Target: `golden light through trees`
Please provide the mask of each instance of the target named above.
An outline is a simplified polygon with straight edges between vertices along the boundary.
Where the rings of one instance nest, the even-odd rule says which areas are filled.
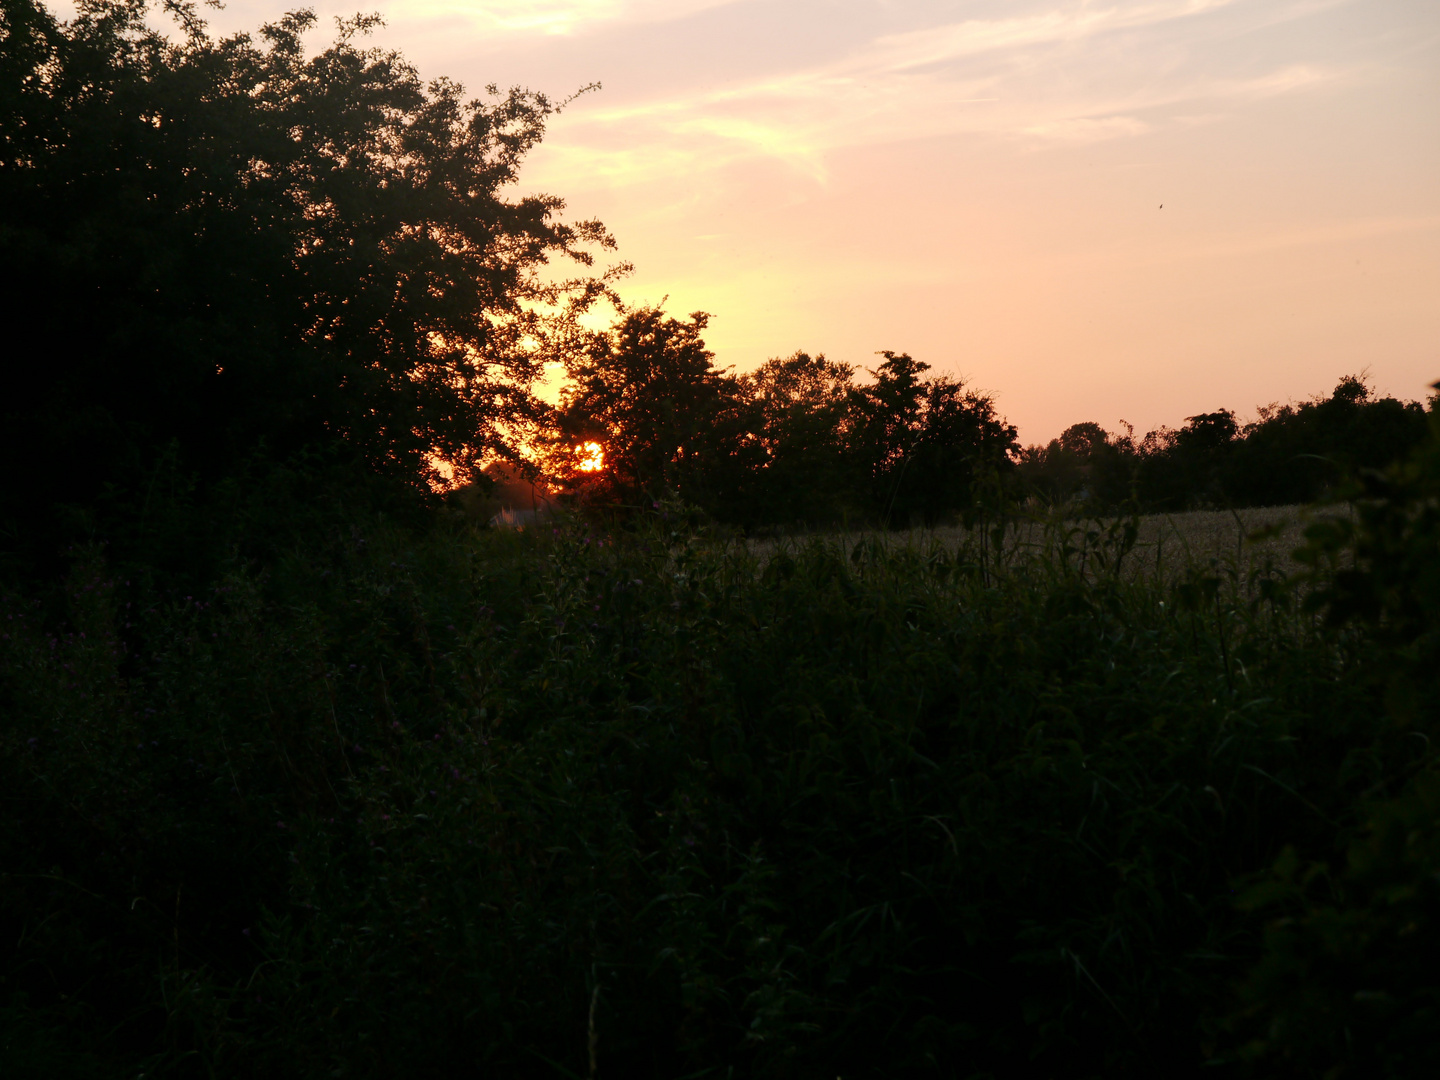
[[[579,457],[576,470],[583,473],[593,473],[604,469],[604,451],[601,443],[590,441],[582,444],[576,448],[576,452]]]

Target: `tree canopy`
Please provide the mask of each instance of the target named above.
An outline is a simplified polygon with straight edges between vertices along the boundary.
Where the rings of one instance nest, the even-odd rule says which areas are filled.
[[[873,373],[874,382],[855,391],[855,450],[871,481],[871,511],[888,524],[905,525],[919,520],[932,525],[971,506],[976,483],[988,472],[1007,471],[1019,449],[1016,429],[997,415],[992,397],[967,389],[963,382],[945,376],[923,377],[930,366],[905,354],[883,351],[884,361]]]
[[[597,480],[606,501],[628,503],[671,491],[699,505],[711,502],[733,472],[748,440],[739,382],[713,364],[713,355],[701,336],[710,316],[696,311],[685,322],[666,316],[658,306],[628,311],[610,331],[593,335],[571,364],[572,385],[565,397],[559,424],[563,439],[573,442],[598,441],[604,448],[606,471]]]
[[[740,378],[716,368],[701,336],[710,316],[697,311],[684,323],[648,307],[628,313],[610,332],[598,334],[570,371],[574,382],[563,405],[559,436],[562,447],[597,442],[603,445],[607,469],[589,480],[572,473],[567,478],[603,500],[633,503],[671,492],[725,520],[747,526],[795,522],[824,523],[846,518],[906,525],[918,520],[933,524],[964,511],[971,502],[977,478],[987,471],[1007,471],[1018,448],[1015,429],[997,416],[992,399],[949,377],[926,377],[929,365],[889,350],[869,383],[855,383],[853,367],[802,352],[771,360]]]
[[[75,20],[61,24],[35,0],[7,0],[0,12],[0,255],[10,274],[3,306],[10,342],[3,424],[6,460],[23,466],[29,481],[8,486],[4,515],[13,521],[55,501],[83,503],[109,486],[135,487],[167,451],[202,480],[228,474],[259,449],[280,459],[304,448],[338,447],[374,471],[421,489],[439,464],[465,479],[486,455],[505,454],[542,412],[528,390],[556,326],[607,292],[610,276],[593,270],[594,252],[614,245],[599,222],[564,223],[558,196],[511,194],[523,161],[563,103],[517,87],[470,100],[457,82],[425,81],[397,53],[361,44],[377,17],[343,20],[330,47],[308,56],[300,39],[316,22],[313,11],[294,12],[250,35],[210,36],[191,3],[166,2],[179,30],[170,37],[151,27],[158,8],[147,0],[81,0]],[[556,257],[576,263],[578,276],[559,277],[548,266]]]

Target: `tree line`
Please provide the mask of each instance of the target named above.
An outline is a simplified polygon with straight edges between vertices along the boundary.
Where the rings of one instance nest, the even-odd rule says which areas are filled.
[[[1378,469],[1402,457],[1422,441],[1428,428],[1423,404],[1376,395],[1361,376],[1344,376],[1329,397],[1260,407],[1256,420],[1244,424],[1228,409],[1188,417],[1183,428],[1113,434],[1094,422],[1075,423],[1049,444],[1021,447],[1016,429],[999,414],[994,399],[908,355],[887,350],[863,380],[855,366],[796,351],[738,376],[716,368],[701,336],[709,316],[698,312],[681,322],[653,308],[631,311],[610,331],[593,335],[569,370],[574,382],[557,414],[547,459],[550,471],[595,506],[640,506],[662,493],[674,493],[720,520],[748,528],[845,522],[896,528],[964,521],[983,499],[1107,514],[1130,508],[1151,512],[1301,503],[1318,499],[1354,469]],[[607,469],[595,475],[574,469],[575,447],[593,442],[605,448]]]
[[[724,521],[751,527],[801,522],[940,523],[972,504],[979,484],[1010,469],[1019,449],[1015,428],[998,415],[993,398],[945,375],[927,375],[929,364],[889,350],[866,381],[858,381],[855,366],[802,352],[771,360],[739,376],[716,368],[701,336],[709,316],[699,311],[683,321],[650,307],[627,313],[611,331],[594,335],[571,367],[572,384],[559,408],[549,461],[558,478],[580,486],[583,499],[601,506],[633,506],[670,492]],[[566,467],[571,448],[591,441],[605,448],[606,469],[588,477]]]
[[[1256,419],[1244,424],[1228,409],[1191,416],[1180,429],[1160,428],[1137,439],[1132,428],[1115,434],[1092,422],[1073,425],[1047,445],[1026,448],[1015,464],[1022,489],[1056,503],[1108,510],[1130,503],[1152,511],[1295,504],[1320,499],[1350,471],[1380,468],[1401,458],[1422,441],[1428,428],[1423,404],[1375,394],[1362,376],[1342,376],[1331,394],[1293,404],[1272,404],[1258,408]]]

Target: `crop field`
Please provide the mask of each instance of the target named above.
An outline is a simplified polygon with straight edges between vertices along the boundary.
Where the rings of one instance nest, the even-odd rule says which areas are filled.
[[[1126,555],[1127,573],[1144,575],[1159,568],[1168,578],[1194,565],[1211,562],[1248,571],[1269,567],[1289,575],[1302,569],[1292,556],[1305,542],[1305,529],[1312,522],[1349,514],[1344,507],[1311,507],[1298,505],[1222,511],[1196,511],[1136,516],[1134,543]],[[1017,514],[1006,519],[1001,558],[1012,559],[1023,553],[1042,554],[1066,536],[1071,544],[1084,544],[1086,535],[1100,536],[1126,520],[1108,517],[1046,519],[1038,515]],[[857,545],[880,544],[893,549],[914,548],[961,552],[981,545],[981,528],[953,526],[933,529],[835,531],[811,534],[837,544],[848,553]],[[748,548],[761,558],[804,541],[798,537],[749,541]]]

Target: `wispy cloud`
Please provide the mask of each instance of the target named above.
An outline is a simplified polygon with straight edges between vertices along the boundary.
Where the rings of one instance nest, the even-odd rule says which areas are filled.
[[[1104,6],[1082,2],[1010,18],[964,22],[877,37],[837,59],[800,70],[785,71],[702,92],[673,95],[580,113],[567,121],[565,165],[617,180],[635,176],[634,170],[695,174],[753,157],[772,157],[817,182],[826,179],[826,156],[841,148],[967,134],[1062,145],[1141,137],[1171,125],[1192,125],[1196,114],[1216,118],[1250,100],[1301,91],[1347,74],[1333,67],[1281,58],[1266,70],[1228,74],[1185,64],[1192,20],[1246,7],[1245,0],[1175,0]],[[1140,32],[1140,38],[1118,44],[1099,40],[1109,32]],[[1276,14],[1269,8],[1256,14],[1272,25]]]
[[[1075,143],[1086,143],[1144,134],[1152,129],[1152,125],[1132,116],[1110,116],[1106,117],[1077,117],[1060,119],[1034,125],[1024,129],[1024,133],[1044,139]]]
[[[680,19],[711,8],[726,6],[738,0],[467,0],[412,0],[390,5],[393,12],[422,11],[428,19],[457,15],[480,29],[520,35],[569,35],[608,23],[650,23]]]
[[[1120,4],[1100,9],[1083,2],[1064,8],[1018,17],[994,20],[976,19],[881,37],[874,44],[874,58],[887,69],[894,70],[937,64],[989,52],[1030,48],[1042,45],[1079,42],[1106,32],[1150,26],[1204,14],[1242,2],[1238,0],[1178,0],[1172,3]]]

